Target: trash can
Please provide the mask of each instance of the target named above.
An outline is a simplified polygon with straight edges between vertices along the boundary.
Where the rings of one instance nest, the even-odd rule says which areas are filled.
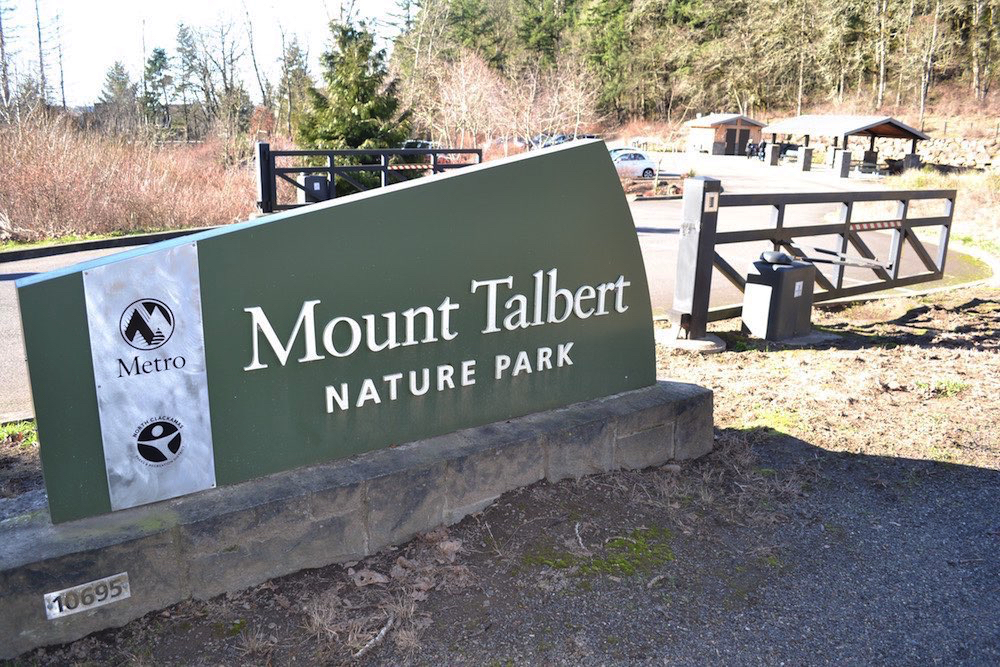
[[[742,317],[744,327],[752,336],[772,341],[776,341],[808,334],[811,329],[811,311],[816,267],[812,264],[794,260],[786,254],[778,252],[767,252],[751,266],[745,287]]]

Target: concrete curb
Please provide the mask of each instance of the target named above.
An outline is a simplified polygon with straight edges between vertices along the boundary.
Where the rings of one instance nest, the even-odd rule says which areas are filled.
[[[83,251],[122,247],[140,246],[208,230],[216,227],[202,227],[145,234],[115,237],[110,238],[53,245],[39,246],[34,246],[21,249],[0,252],[0,264],[11,262]]]
[[[11,413],[4,415],[0,415],[0,426],[5,426],[9,424],[17,423],[34,420],[34,414],[30,412],[21,412],[19,413]]]
[[[637,196],[633,200],[637,202],[650,201],[668,201],[679,200],[683,199],[683,195],[667,195],[645,196]]]
[[[550,482],[618,469],[638,469],[705,455],[713,446],[712,391],[694,385],[664,381],[643,389],[373,452],[352,459],[288,472],[155,504],[53,526],[43,506],[0,519],[0,660],[40,646],[71,641],[96,631],[122,625],[145,614],[191,597],[202,599],[254,585],[298,570],[358,559],[443,524],[451,524],[490,505],[504,492],[545,479]],[[131,598],[47,621],[43,595],[124,572],[128,572]]]

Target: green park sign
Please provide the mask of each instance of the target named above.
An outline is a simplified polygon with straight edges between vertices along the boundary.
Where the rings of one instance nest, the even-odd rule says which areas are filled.
[[[60,522],[160,500],[651,385],[656,380],[649,294],[638,240],[621,186],[603,143],[594,141],[519,156],[176,239],[16,282],[52,521]]]

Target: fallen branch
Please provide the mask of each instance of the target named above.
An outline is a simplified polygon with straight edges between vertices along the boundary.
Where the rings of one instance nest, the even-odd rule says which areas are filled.
[[[385,637],[393,624],[395,619],[394,616],[390,616],[384,627],[380,630],[378,634],[374,637],[363,647],[353,655],[354,660],[362,657],[374,647],[384,640]]]

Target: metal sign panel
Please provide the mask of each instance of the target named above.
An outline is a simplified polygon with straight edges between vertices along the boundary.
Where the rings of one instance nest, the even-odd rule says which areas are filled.
[[[186,244],[85,270],[83,278],[102,441],[112,510],[121,509],[215,487],[215,473],[202,325],[197,244]]]
[[[598,141],[560,146],[168,241],[53,273],[26,278],[17,283],[52,520],[62,521],[252,478],[651,385],[656,381],[651,311],[642,257],[630,211],[604,144]],[[184,460],[200,462],[197,473],[172,477]],[[142,454],[168,459],[146,466]]]

